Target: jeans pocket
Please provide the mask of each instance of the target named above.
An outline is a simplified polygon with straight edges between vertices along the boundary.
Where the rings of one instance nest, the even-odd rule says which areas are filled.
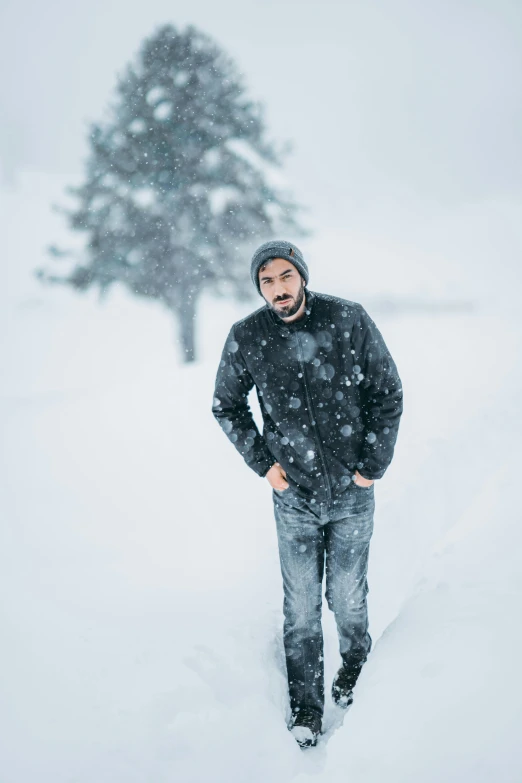
[[[274,499],[276,499],[285,507],[296,510],[307,510],[307,500],[297,493],[289,487],[284,490],[279,490],[273,489],[273,493]]]

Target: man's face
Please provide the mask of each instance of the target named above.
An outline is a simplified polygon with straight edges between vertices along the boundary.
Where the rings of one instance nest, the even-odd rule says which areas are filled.
[[[281,258],[275,258],[262,266],[259,271],[259,280],[261,293],[274,312],[282,318],[287,318],[297,313],[304,299],[305,293],[305,282],[294,265],[290,262]]]

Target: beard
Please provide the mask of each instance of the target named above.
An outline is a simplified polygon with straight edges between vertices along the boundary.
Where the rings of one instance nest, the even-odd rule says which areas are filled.
[[[285,318],[290,317],[297,313],[303,302],[305,297],[305,283],[302,281],[298,292],[295,299],[291,298],[288,304],[282,305],[275,302],[270,304],[271,309],[281,318]]]

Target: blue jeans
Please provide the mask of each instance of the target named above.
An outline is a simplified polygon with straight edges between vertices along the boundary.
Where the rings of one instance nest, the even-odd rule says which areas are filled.
[[[326,600],[335,617],[343,666],[347,669],[354,684],[371,648],[372,641],[368,632],[367,595],[367,572],[370,540],[373,532],[373,518],[375,505],[374,484],[364,488],[354,484],[327,505],[304,498],[291,487],[285,490],[272,490],[284,594],[284,626],[283,633],[291,713],[306,706],[322,716],[324,708],[323,638],[321,620],[323,574],[326,566]]]

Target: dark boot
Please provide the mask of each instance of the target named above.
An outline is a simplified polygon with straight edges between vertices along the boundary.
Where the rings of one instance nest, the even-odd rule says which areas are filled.
[[[362,665],[348,667],[342,666],[337,673],[332,684],[332,699],[339,707],[346,708],[352,704],[353,700],[353,689],[360,673]]]
[[[293,714],[289,729],[298,743],[302,748],[316,746],[318,736],[321,732],[322,720],[321,716],[314,710],[306,707],[300,709]]]

